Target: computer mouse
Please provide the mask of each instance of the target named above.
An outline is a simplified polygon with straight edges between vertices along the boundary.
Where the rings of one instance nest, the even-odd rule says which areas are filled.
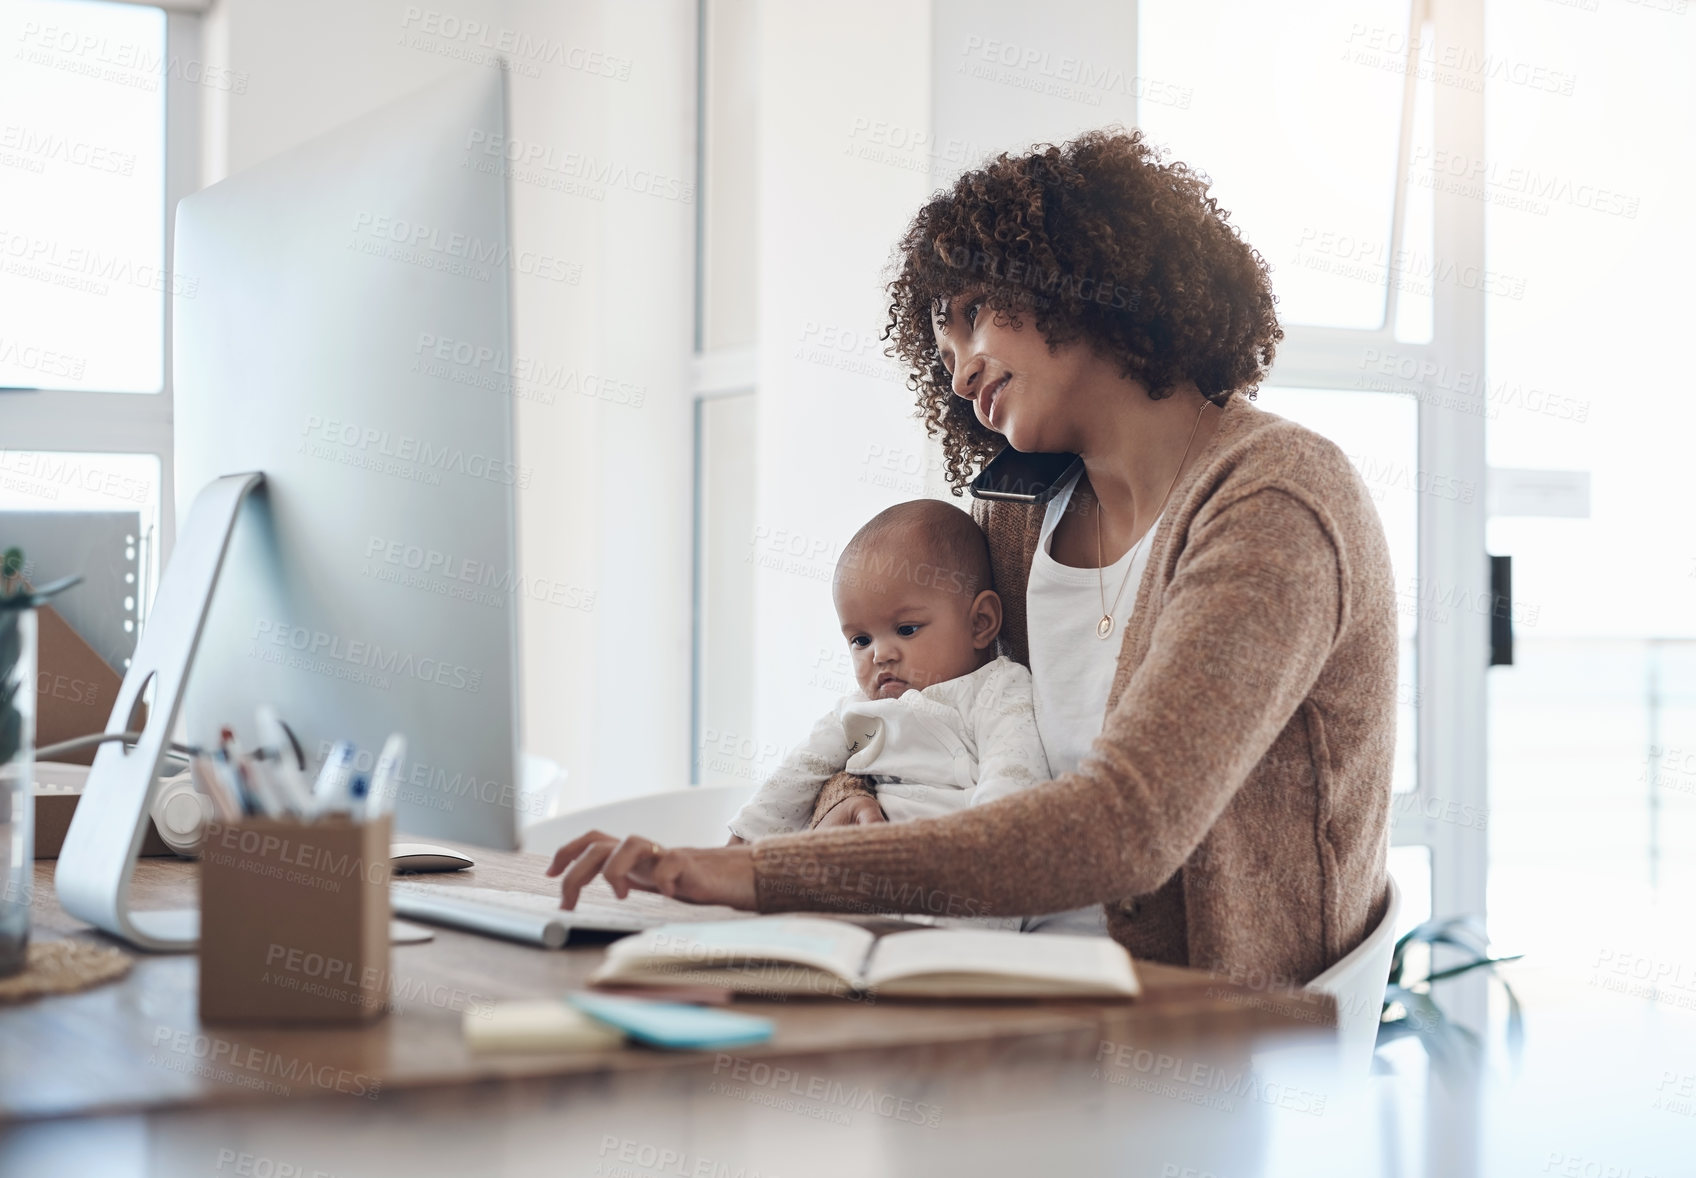
[[[474,866],[474,861],[456,850],[439,845],[419,843],[392,843],[391,848],[391,866],[394,871],[400,873],[444,872],[461,870]]]

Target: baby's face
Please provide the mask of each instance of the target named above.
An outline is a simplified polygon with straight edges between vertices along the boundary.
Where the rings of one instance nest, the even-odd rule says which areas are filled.
[[[834,594],[844,637],[848,643],[858,685],[868,698],[896,698],[909,689],[919,689],[968,674],[980,665],[979,653],[994,640],[993,632],[974,638],[971,619],[971,596],[948,588],[917,584],[911,579],[892,579],[851,572],[837,579]]]

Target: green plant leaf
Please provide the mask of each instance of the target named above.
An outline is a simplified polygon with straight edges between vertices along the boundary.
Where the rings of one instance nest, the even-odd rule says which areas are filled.
[[[1520,1002],[1512,988],[1504,979],[1499,979],[1506,994],[1509,1005],[1509,1010],[1506,1034],[1510,1057],[1516,1069],[1522,1060],[1525,1034],[1523,1014]]]
[[[1524,954],[1517,954],[1508,956],[1480,958],[1429,974],[1424,980],[1429,983],[1445,980],[1470,972],[1478,968],[1493,968],[1498,964],[1520,960]],[[1504,989],[1508,984],[1503,981]]]
[[[1447,1081],[1473,1078],[1483,1058],[1483,1042],[1476,1033],[1448,1019],[1431,994],[1432,985],[1481,969],[1502,986],[1509,1003],[1507,1035],[1510,1052],[1517,1065],[1522,1053],[1524,1030],[1523,1009],[1510,984],[1497,971],[1496,966],[1522,959],[1523,954],[1497,955],[1490,952],[1488,938],[1478,917],[1466,916],[1427,920],[1398,939],[1393,951],[1378,1041],[1381,1045],[1409,1036],[1418,1037],[1434,1067]],[[1407,978],[1407,952],[1416,944],[1451,947],[1472,955],[1472,959],[1429,972],[1424,978]]]
[[[1401,1019],[1391,1021],[1404,1021],[1417,1026],[1433,1027],[1445,1021],[1445,1016],[1428,993],[1398,985],[1392,985],[1386,989],[1385,1006],[1400,1005],[1405,1012]]]
[[[22,716],[18,711],[7,708],[0,711],[0,764],[9,763],[21,749],[22,726]]]
[[[1420,1033],[1407,1021],[1398,1019],[1381,1024],[1377,1035],[1376,1046],[1381,1048],[1402,1038],[1417,1037]]]
[[[1463,1082],[1476,1075],[1482,1059],[1482,1047],[1476,1036],[1466,1029],[1450,1022],[1426,993],[1395,985],[1387,994],[1387,1003],[1401,1006],[1407,1014],[1381,1023],[1376,1045],[1380,1047],[1404,1037],[1415,1037],[1420,1042],[1436,1071],[1449,1083]]]
[[[0,764],[9,763],[21,749],[23,717],[15,702],[17,694],[23,685],[18,674],[22,651],[23,634],[17,613],[0,613]]]
[[[1456,938],[1445,932],[1435,932],[1422,939],[1419,943],[1432,947],[1443,945],[1462,950],[1483,957],[1489,957],[1488,951],[1477,947],[1470,938]],[[1401,977],[1405,963],[1393,963],[1393,967],[1399,966],[1403,968],[1392,968],[1392,976],[1400,980],[1408,980]]]
[[[35,608],[47,603],[49,599],[79,583],[84,578],[79,574],[72,574],[37,589],[0,596],[0,612],[11,612]]]
[[[1407,950],[1413,944],[1447,944],[1468,950],[1479,955],[1487,955],[1489,951],[1488,940],[1477,917],[1473,916],[1428,919],[1398,939],[1392,955],[1391,976],[1400,976]]]

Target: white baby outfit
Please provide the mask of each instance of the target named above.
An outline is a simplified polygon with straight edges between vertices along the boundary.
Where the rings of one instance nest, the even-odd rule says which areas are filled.
[[[857,688],[817,721],[807,739],[794,748],[729,823],[731,832],[747,840],[808,829],[820,788],[833,774],[845,770],[870,777],[885,815],[893,822],[946,815],[1040,785],[1051,778],[1037,726],[1030,670],[1004,655],[965,675],[920,689],[912,687],[897,698],[869,699]],[[1032,918],[987,918],[949,922],[1040,931],[1105,935],[1105,919],[1099,904],[1090,908]]]

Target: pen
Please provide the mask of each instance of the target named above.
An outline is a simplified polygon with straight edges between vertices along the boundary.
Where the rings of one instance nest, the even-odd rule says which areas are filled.
[[[293,746],[276,710],[269,705],[262,705],[256,711],[256,727],[261,745],[258,755],[275,754],[267,759],[266,767],[268,780],[290,810],[303,818],[310,817],[314,809],[312,795],[294,760]]]
[[[313,789],[313,804],[315,814],[346,812],[350,809],[349,791],[354,757],[354,746],[345,739],[335,743],[324,763]]]
[[[210,798],[220,823],[227,824],[239,821],[243,814],[243,805],[239,794],[232,792],[228,784],[218,772],[210,757],[198,752],[190,759],[191,773],[200,790]]]
[[[302,818],[307,817],[293,805],[285,791],[280,788],[268,762],[257,753],[250,755],[243,755],[237,763],[241,772],[272,817],[292,817]]]
[[[261,815],[265,813],[265,809],[221,747],[213,750],[209,757],[210,768],[222,784],[226,792],[236,798],[242,815]]]
[[[229,726],[223,726],[220,731],[219,748],[235,780],[242,784],[263,815],[272,818],[286,817],[286,808],[267,777],[249,771],[249,759]]]

